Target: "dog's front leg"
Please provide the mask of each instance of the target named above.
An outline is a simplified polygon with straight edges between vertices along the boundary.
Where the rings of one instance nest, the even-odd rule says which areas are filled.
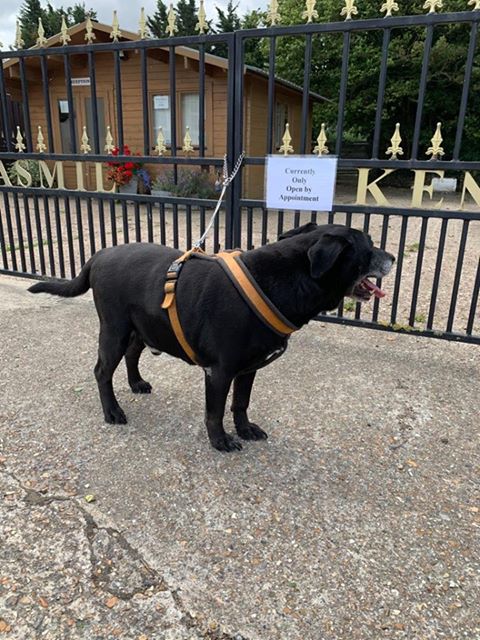
[[[256,371],[235,377],[234,383],[233,400],[231,408],[233,414],[235,426],[239,437],[246,440],[258,440],[268,438],[267,433],[255,424],[248,421],[247,410],[249,406],[252,387],[256,375]]]
[[[240,450],[242,447],[238,441],[224,431],[223,422],[226,400],[232,381],[232,377],[227,375],[223,370],[216,368],[207,368],[205,372],[206,408],[206,413],[205,420],[210,442],[213,447],[221,451],[227,451]]]

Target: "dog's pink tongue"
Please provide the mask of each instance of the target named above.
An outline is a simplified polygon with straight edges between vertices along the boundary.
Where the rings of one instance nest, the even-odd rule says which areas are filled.
[[[375,297],[380,298],[381,298],[385,297],[386,293],[373,283],[366,278],[362,281],[362,283],[367,289],[373,293]]]

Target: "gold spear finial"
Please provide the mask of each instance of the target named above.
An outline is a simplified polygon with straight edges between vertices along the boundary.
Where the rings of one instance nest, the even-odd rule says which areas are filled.
[[[441,123],[438,121],[435,133],[431,140],[431,146],[426,150],[426,155],[431,155],[431,160],[437,160],[439,155],[441,157],[445,155],[444,150],[441,144],[443,140],[441,133]]]
[[[96,39],[96,36],[93,30],[93,26],[92,22],[91,17],[90,15],[87,16],[86,25],[86,32],[84,38],[87,42],[87,43],[91,44],[94,42],[92,41]]]
[[[178,32],[178,28],[176,24],[176,13],[173,7],[173,4],[170,4],[169,9],[167,16],[167,24],[168,24],[166,32],[171,38],[175,33]]]
[[[206,13],[204,5],[204,0],[200,0],[198,16],[198,21],[194,29],[201,34],[205,33],[208,29],[208,25],[206,21]]]
[[[111,133],[111,129],[110,125],[107,125],[107,130],[106,134],[104,150],[107,154],[111,154],[115,147],[112,134]]]
[[[399,11],[399,7],[398,3],[394,0],[386,0],[382,6],[381,7],[380,11],[382,12],[386,11],[385,17],[389,17],[392,16],[392,12],[395,11]]]
[[[18,125],[16,128],[17,131],[16,136],[16,141],[15,148],[16,148],[18,152],[23,152],[26,148],[25,143],[24,145],[23,137],[21,133],[20,128]]]
[[[441,9],[443,6],[443,0],[426,0],[424,5],[423,8],[425,9],[429,9],[429,13],[435,13],[435,12],[437,8]]]
[[[80,150],[85,154],[87,154],[90,150],[91,152],[91,147],[89,143],[89,140],[86,128],[86,126],[83,126],[83,131],[81,139],[82,145],[81,143]]]
[[[386,150],[386,155],[391,155],[391,160],[396,160],[398,155],[404,155],[403,149],[401,146],[402,139],[400,133],[400,123],[396,123],[395,131],[391,139],[391,146]]]
[[[38,18],[38,31],[37,29],[38,36],[36,41],[36,45],[39,47],[43,47],[47,43],[47,39],[45,37],[45,31],[42,22],[41,18]]]
[[[116,9],[115,11],[114,9],[113,15],[112,30],[110,34],[110,38],[114,41],[112,42],[118,42],[119,38],[122,37],[122,34],[119,27],[119,22]]]
[[[480,0],[469,0],[468,3],[469,6],[473,6],[473,10],[476,11],[476,10],[480,10]]]
[[[139,34],[141,40],[149,38],[148,37],[148,33],[147,22],[146,20],[144,7],[142,7],[141,10],[139,23],[139,27],[138,36]]]
[[[279,4],[278,0],[271,0],[268,6],[267,17],[269,21],[271,26],[275,26],[279,22],[281,18],[279,11]]]
[[[291,144],[290,144],[292,139],[290,133],[288,122],[285,126],[285,131],[282,140],[282,144],[279,149],[279,153],[283,153],[286,157],[290,153],[295,152]]]
[[[185,137],[184,137],[182,150],[187,154],[188,154],[194,151],[194,149],[192,145],[192,138],[191,138],[189,126],[187,126],[186,129]]]
[[[24,47],[25,43],[22,37],[21,25],[19,20],[17,20],[16,25],[15,49],[21,49]]]
[[[165,144],[165,140],[162,127],[159,127],[156,143],[154,150],[159,156],[163,156],[163,155],[167,148]]]
[[[355,0],[345,0],[345,7],[343,7],[340,14],[341,16],[345,16],[345,20],[350,20],[352,17],[352,15],[357,15],[358,13],[358,9],[355,5]]]
[[[306,8],[304,12],[303,10],[302,17],[302,18],[307,20],[307,23],[312,23],[313,19],[317,19],[319,15],[317,10],[315,9],[316,1],[317,0],[306,0]]]
[[[329,150],[326,144],[327,138],[325,128],[325,123],[321,123],[321,130],[319,135],[317,139],[317,146],[314,146],[313,153],[320,156],[329,154]]]
[[[45,152],[47,148],[44,142],[44,137],[43,135],[41,126],[38,126],[37,143],[36,147],[39,153],[43,153]]]
[[[62,16],[61,31],[61,38],[60,38],[63,45],[65,46],[71,41],[71,37],[68,33],[68,30],[67,25],[65,20],[65,16]]]

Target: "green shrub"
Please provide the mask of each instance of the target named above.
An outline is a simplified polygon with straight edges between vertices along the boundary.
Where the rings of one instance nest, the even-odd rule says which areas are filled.
[[[207,172],[196,169],[187,169],[179,166],[177,173],[177,183],[174,179],[174,170],[170,169],[158,176],[153,185],[153,189],[157,189],[167,191],[175,196],[188,198],[211,199],[216,199],[217,195],[214,182],[211,174]]]
[[[17,160],[8,168],[7,172],[12,185],[17,186],[22,186],[25,182],[26,178],[18,173],[18,166],[26,170],[31,175],[33,187],[41,187],[39,163],[38,161],[32,160]]]

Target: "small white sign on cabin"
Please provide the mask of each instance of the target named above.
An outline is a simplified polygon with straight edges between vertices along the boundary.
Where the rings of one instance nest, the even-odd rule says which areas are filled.
[[[337,171],[337,157],[297,156],[289,156],[271,155],[267,157],[266,172],[266,208],[318,211],[332,211]]]
[[[78,86],[76,87],[83,86],[91,86],[91,81],[90,77],[83,77],[81,78],[72,78],[71,81],[71,86],[73,87]]]
[[[169,108],[169,96],[167,95],[156,95],[158,96],[154,96],[154,109],[163,110],[168,110]]]

